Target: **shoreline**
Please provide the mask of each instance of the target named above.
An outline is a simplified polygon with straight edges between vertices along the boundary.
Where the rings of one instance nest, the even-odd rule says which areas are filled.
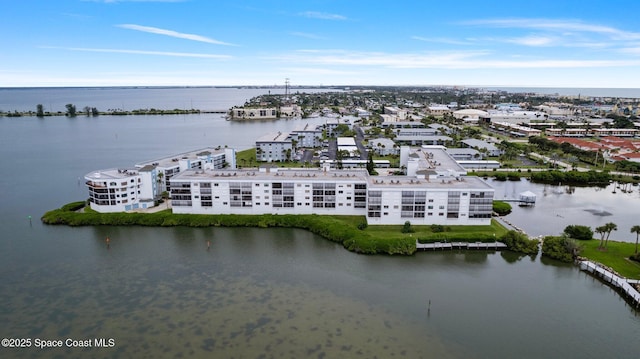
[[[178,226],[197,227],[245,227],[264,228],[275,227],[304,229],[333,242],[342,244],[345,249],[360,254],[415,255],[419,250],[420,239],[411,235],[392,238],[377,238],[359,227],[363,219],[353,218],[359,216],[282,215],[197,215],[175,214],[169,211],[169,207],[152,212],[100,213],[93,211],[85,211],[86,207],[84,201],[70,203],[45,213],[41,218],[42,222],[48,225],[86,226],[107,225],[119,225],[128,226],[132,225],[162,227]],[[572,263],[580,270],[585,271],[605,284],[612,286],[623,299],[631,304],[635,311],[640,309],[640,277],[635,279],[619,275],[614,269],[588,257],[580,257]],[[493,218],[492,222],[501,227],[507,232],[508,228],[500,220]],[[591,267],[603,269],[598,271],[585,269],[584,262],[593,263]],[[493,243],[506,243],[493,236]],[[488,250],[496,250],[497,246],[486,245]],[[442,241],[437,239],[429,243],[439,243]],[[468,243],[478,243],[472,238]],[[518,253],[513,248],[505,248]],[[506,233],[519,231],[512,230]],[[637,292],[630,291],[629,287]],[[352,225],[357,221],[358,225]]]

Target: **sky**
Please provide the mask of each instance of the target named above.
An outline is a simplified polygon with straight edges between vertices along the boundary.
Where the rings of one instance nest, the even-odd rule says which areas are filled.
[[[0,0],[3,9],[0,24],[0,87],[99,86],[215,86],[284,85],[287,78],[292,86],[409,85],[617,88],[638,88],[640,84],[640,24],[635,16],[640,13],[640,0],[534,1],[457,0],[451,1],[265,0]]]

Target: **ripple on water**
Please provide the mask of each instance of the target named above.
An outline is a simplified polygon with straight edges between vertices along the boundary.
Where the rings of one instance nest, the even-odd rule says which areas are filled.
[[[227,277],[223,274],[195,273],[177,276],[167,273],[164,281],[129,278],[127,283],[120,283],[117,277],[107,277],[98,284],[78,278],[55,281],[40,289],[48,302],[37,300],[27,310],[31,323],[22,323],[22,328],[45,338],[115,338],[117,347],[103,350],[102,355],[126,357],[185,357],[215,355],[219,357],[262,357],[266,358],[307,357],[323,358],[340,357],[373,357],[442,358],[458,356],[438,338],[425,333],[425,327],[410,323],[381,308],[377,308],[363,301],[338,295],[330,291],[303,285],[292,285],[246,277]],[[52,350],[51,355],[82,356],[85,350]],[[18,290],[12,301],[16,303],[24,299],[30,292]],[[46,292],[73,292],[62,301]],[[59,307],[64,309],[56,311],[49,309]],[[75,303],[68,303],[71,296]]]

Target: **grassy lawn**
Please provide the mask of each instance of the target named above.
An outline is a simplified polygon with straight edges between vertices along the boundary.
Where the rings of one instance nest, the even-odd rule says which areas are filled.
[[[399,161],[399,156],[395,155],[379,156],[381,155],[373,155],[373,159],[376,160],[388,160],[391,168],[399,168],[400,166]]]
[[[640,263],[629,260],[628,257],[634,253],[635,249],[635,243],[617,242],[609,241],[606,252],[598,249],[600,242],[597,238],[589,241],[579,241],[579,244],[583,245],[582,256],[606,266],[610,267],[621,275],[628,278],[635,279],[640,279]]]
[[[257,166],[256,155],[256,150],[255,148],[251,148],[246,150],[236,152],[236,162],[237,166],[246,167],[253,167]]]
[[[256,148],[251,148],[246,150],[236,152],[236,163],[239,168],[246,167],[258,167],[262,164],[267,164],[265,163],[256,161]],[[301,168],[305,167],[305,164],[295,161],[288,161],[284,162],[273,162],[269,164],[279,167],[294,168]],[[314,167],[310,164],[306,164],[306,167]]]
[[[440,241],[451,240],[456,241],[465,239],[464,237],[475,242],[475,236],[480,235],[487,235],[493,237],[494,232],[497,239],[508,231],[496,221],[492,220],[491,225],[485,226],[444,226],[447,230],[443,232],[433,232],[431,226],[423,225],[412,225],[413,233],[401,233],[403,225],[369,225],[364,231],[377,238],[396,238],[399,236],[408,236],[427,241]]]

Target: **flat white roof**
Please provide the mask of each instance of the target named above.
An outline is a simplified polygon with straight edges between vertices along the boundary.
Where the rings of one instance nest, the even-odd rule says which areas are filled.
[[[340,146],[356,146],[356,143],[354,138],[352,137],[338,137],[337,140],[337,145]]]
[[[275,133],[272,133],[262,136],[255,141],[258,142],[279,142],[284,143],[289,142],[290,144],[291,140],[287,137],[289,137],[289,133],[283,132],[279,132]]]
[[[146,161],[135,164],[135,167],[141,168],[142,167],[151,165],[165,168],[174,166],[178,165],[179,160],[183,159],[194,160],[211,155],[215,155],[224,154],[225,150],[224,148],[218,148],[209,147],[182,153],[174,155],[153,160]]]

